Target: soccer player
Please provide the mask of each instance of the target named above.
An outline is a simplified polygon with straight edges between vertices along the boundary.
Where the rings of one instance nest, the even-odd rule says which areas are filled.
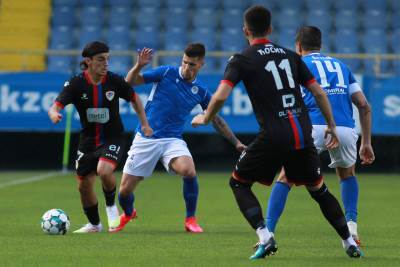
[[[345,211],[346,220],[351,234],[355,241],[360,244],[357,228],[357,221],[358,185],[355,175],[355,165],[357,157],[357,142],[358,136],[354,128],[355,124],[353,117],[352,103],[354,103],[358,110],[362,134],[360,152],[361,164],[371,164],[374,160],[374,154],[371,144],[371,109],[359,85],[356,81],[348,67],[338,60],[320,53],[321,45],[321,32],[316,26],[305,26],[298,30],[296,38],[296,50],[299,55],[303,56],[303,60],[327,94],[332,107],[334,117],[337,127],[338,136],[340,143],[337,148],[330,149],[326,148],[326,141],[324,137],[324,131],[326,124],[320,109],[310,91],[303,90],[303,98],[311,119],[313,127],[312,136],[318,153],[328,150],[331,160],[330,168],[335,168],[340,181],[342,199]],[[267,226],[270,231],[274,232],[278,220],[283,211],[289,191],[293,184],[288,181],[282,172],[277,182],[273,187],[270,197],[267,215]]]
[[[134,207],[134,196],[133,192],[141,180],[151,175],[159,159],[168,172],[177,174],[183,177],[183,195],[186,206],[185,228],[187,232],[199,233],[204,231],[199,225],[195,216],[199,189],[197,175],[192,157],[182,136],[184,125],[194,107],[200,103],[203,110],[207,108],[211,95],[203,84],[198,80],[197,75],[204,63],[205,51],[204,45],[200,43],[190,43],[185,49],[180,67],[163,66],[141,73],[141,69],[150,62],[152,55],[152,49],[144,48],[139,52],[137,62],[127,75],[127,81],[132,85],[137,85],[145,83],[153,83],[153,87],[149,96],[145,109],[150,125],[154,131],[152,137],[146,137],[139,127],[128,154],[128,158],[124,166],[121,184],[119,192],[119,202],[124,211],[120,218],[120,226],[114,230],[121,231],[129,221],[137,216]],[[214,128],[234,145],[241,152],[245,147],[234,135],[222,117],[216,116],[213,121]]]
[[[258,259],[274,253],[278,249],[274,238],[266,227],[259,202],[251,188],[254,182],[270,185],[278,171],[284,166],[289,181],[299,185],[304,184],[313,199],[317,201],[324,216],[339,235],[345,244],[345,250],[350,257],[360,257],[361,253],[357,245],[350,235],[344,215],[337,200],[329,191],[323,181],[318,155],[312,141],[311,132],[311,123],[301,95],[300,85],[305,86],[314,96],[319,107],[327,122],[326,135],[330,135],[330,140],[326,145],[329,149],[337,147],[338,143],[335,126],[328,99],[324,92],[299,56],[295,53],[270,42],[267,37],[271,32],[271,15],[268,9],[262,6],[253,6],[246,10],[244,17],[244,23],[243,32],[251,45],[239,54],[235,54],[228,62],[223,79],[211,100],[205,114],[199,114],[192,121],[192,125],[196,126],[208,123],[222,106],[236,84],[243,80],[260,127],[260,132],[256,138],[240,156],[230,179],[230,185],[239,207],[242,213],[259,237],[259,243],[255,252],[249,259]]]
[[[62,118],[60,111],[67,105],[72,103],[78,111],[82,127],[76,161],[76,168],[78,184],[82,206],[89,222],[73,233],[90,233],[102,231],[98,209],[98,203],[94,189],[96,174],[101,178],[106,205],[106,211],[108,219],[109,231],[119,225],[119,212],[115,204],[116,182],[113,173],[125,150],[125,141],[123,135],[123,127],[119,112],[119,98],[130,101],[138,115],[142,126],[141,131],[146,135],[152,135],[152,130],[149,126],[141,101],[132,88],[122,77],[108,71],[109,47],[104,43],[95,41],[87,44],[82,51],[83,60],[81,66],[84,71],[66,82],[63,89],[50,109],[48,115],[53,123],[58,123]]]

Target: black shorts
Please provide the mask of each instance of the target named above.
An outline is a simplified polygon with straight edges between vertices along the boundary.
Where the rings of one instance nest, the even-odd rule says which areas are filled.
[[[125,148],[126,144],[125,138],[121,138],[108,141],[104,144],[97,148],[93,150],[83,151],[78,150],[77,155],[75,167],[77,172],[78,178],[82,178],[92,172],[96,172],[99,160],[103,160],[112,163],[115,169],[123,156],[125,152]]]
[[[320,160],[315,147],[310,147],[298,150],[283,150],[266,143],[262,140],[256,139],[242,154],[236,164],[233,174],[234,178],[245,183],[251,183],[258,182],[267,185],[271,185],[277,173],[283,166],[285,169],[286,175],[289,181],[298,185],[316,185],[321,181],[322,177],[320,167]]]

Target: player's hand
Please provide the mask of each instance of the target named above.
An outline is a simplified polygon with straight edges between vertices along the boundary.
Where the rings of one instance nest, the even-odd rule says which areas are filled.
[[[193,127],[195,128],[202,125],[205,125],[205,118],[204,114],[199,114],[197,115],[193,118],[191,122],[192,126]]]
[[[339,140],[337,136],[336,129],[335,127],[327,127],[325,131],[325,136],[323,137],[327,140],[326,145],[325,143],[327,149],[333,149],[338,147],[339,145]]]
[[[242,152],[248,147],[242,143],[239,141],[238,141],[235,146],[236,150],[240,151],[238,152]]]
[[[153,129],[149,126],[142,126],[141,129],[142,131],[146,137],[150,137],[153,133]]]
[[[138,50],[138,55],[137,64],[140,66],[144,66],[150,63],[151,59],[152,59],[153,51],[152,49],[144,47],[142,50]]]
[[[61,114],[58,112],[52,110],[51,109],[48,113],[50,120],[55,124],[61,121],[62,119],[62,114]]]
[[[359,152],[359,155],[361,160],[361,164],[363,165],[367,165],[372,164],[375,159],[374,153],[371,145],[369,144],[366,145],[362,144],[361,144]]]

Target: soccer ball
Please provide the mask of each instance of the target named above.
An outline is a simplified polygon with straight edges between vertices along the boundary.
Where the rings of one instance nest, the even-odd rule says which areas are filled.
[[[68,216],[63,210],[59,209],[52,209],[45,212],[41,219],[41,227],[44,232],[51,235],[65,235],[68,230],[70,226],[70,221]]]

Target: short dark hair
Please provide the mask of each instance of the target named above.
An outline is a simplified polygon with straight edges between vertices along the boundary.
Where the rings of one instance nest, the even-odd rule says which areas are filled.
[[[298,29],[296,36],[296,42],[298,42],[304,50],[311,51],[316,50],[320,50],[321,48],[322,40],[321,42],[322,35],[321,31],[318,27],[314,26],[303,26]]]
[[[205,56],[205,51],[206,53],[205,46],[201,43],[191,43],[187,45],[184,51],[185,55],[192,58],[195,57],[204,58]]]
[[[94,41],[85,45],[85,46],[82,51],[82,57],[88,57],[90,58],[98,54],[103,53],[107,53],[109,52],[109,48],[108,45],[103,42],[98,41]],[[84,60],[80,62],[80,67],[82,70],[86,70],[88,67],[85,61]]]
[[[261,37],[265,35],[268,29],[271,25],[271,13],[268,9],[263,6],[257,5],[250,7],[245,11],[244,16],[244,21],[249,30],[250,30],[255,37]]]

